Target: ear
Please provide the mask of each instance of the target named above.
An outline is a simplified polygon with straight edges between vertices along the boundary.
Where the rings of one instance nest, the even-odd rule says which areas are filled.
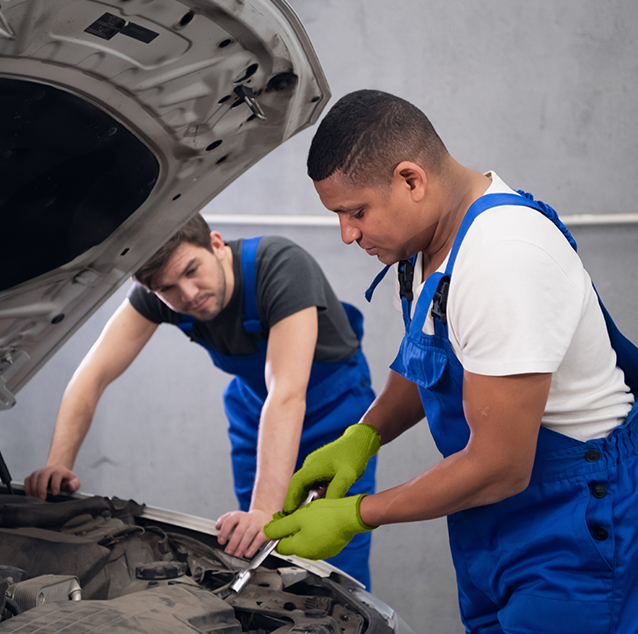
[[[211,245],[215,254],[219,257],[223,257],[223,254],[218,252],[221,250],[223,252],[225,244],[222,237],[219,233],[215,231],[211,231],[210,235],[211,239]]]
[[[417,164],[409,161],[402,161],[395,169],[393,173],[393,181],[402,188],[406,189],[414,202],[420,202],[425,196],[428,183],[428,179],[425,170]]]

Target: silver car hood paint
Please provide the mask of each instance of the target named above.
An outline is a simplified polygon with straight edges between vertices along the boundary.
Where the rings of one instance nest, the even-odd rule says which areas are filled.
[[[230,182],[282,142],[316,121],[331,94],[304,28],[284,0],[4,0],[0,5],[0,105],[5,123],[0,123],[0,212],[14,221],[2,242],[13,249],[0,258],[0,270],[9,273],[0,287],[0,410],[13,406],[17,392],[100,305],[168,238]],[[69,239],[48,263],[47,252],[65,241],[47,228],[57,214],[67,215]],[[74,182],[99,152],[110,146],[88,184]],[[58,117],[43,121],[37,100],[56,100]],[[130,148],[130,166],[124,163],[123,151],[116,148]],[[135,201],[125,195],[125,187],[133,187]],[[36,252],[39,267],[29,273]],[[71,211],[60,192],[76,205]],[[82,200],[73,200],[77,189],[82,189]],[[70,152],[74,160],[64,172]],[[18,255],[24,264],[15,264]]]
[[[219,534],[215,521],[183,513],[175,512],[155,507],[145,506],[140,517],[151,520],[159,521],[215,536]],[[334,574],[342,577],[352,584],[364,589],[364,585],[356,579],[346,573],[323,560],[315,561],[300,558],[296,556],[284,556],[274,552],[270,556],[287,561],[320,577],[327,578]]]

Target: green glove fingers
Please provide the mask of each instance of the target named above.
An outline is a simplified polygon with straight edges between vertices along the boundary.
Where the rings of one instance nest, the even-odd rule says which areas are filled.
[[[335,556],[345,547],[356,534],[370,531],[376,528],[364,524],[360,515],[360,504],[365,494],[337,499],[322,499],[316,500],[300,508],[290,515],[274,519],[263,528],[267,539],[281,539],[275,551],[282,555],[294,555],[313,560],[325,559]]]
[[[342,468],[337,471],[327,488],[325,496],[326,499],[336,499],[345,497],[346,494],[354,482],[356,482],[362,474],[358,474],[355,469],[344,465]]]
[[[301,503],[305,500],[311,488],[320,483],[330,482],[333,474],[318,468],[318,464],[306,464],[307,460],[314,454],[310,453],[306,458],[301,468],[296,472],[292,476],[284,502],[283,509],[283,513],[287,514],[291,513],[298,508]]]
[[[359,423],[349,426],[340,438],[319,448],[307,456],[300,470],[295,473],[291,480],[283,508],[285,513],[291,514],[304,499],[312,486],[321,482],[331,482],[325,498],[332,499],[344,496],[350,488],[364,473],[368,462],[380,449],[381,437],[375,428],[365,423]]]

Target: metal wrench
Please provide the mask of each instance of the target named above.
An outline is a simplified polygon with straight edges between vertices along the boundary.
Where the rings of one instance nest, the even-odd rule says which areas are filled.
[[[250,580],[254,572],[272,552],[276,547],[280,540],[269,540],[262,545],[248,567],[236,574],[233,580],[224,588],[218,591],[219,596],[226,598],[232,593],[240,593]],[[325,496],[327,485],[323,484],[311,489],[306,498],[299,506],[303,506],[314,500]]]

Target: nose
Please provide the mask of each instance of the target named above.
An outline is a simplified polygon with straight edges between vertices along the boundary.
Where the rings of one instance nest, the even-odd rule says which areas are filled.
[[[183,304],[187,304],[191,302],[196,297],[198,292],[197,285],[191,280],[183,280],[179,287],[181,300]]]
[[[340,214],[339,218],[341,233],[341,238],[344,243],[349,245],[360,238],[362,234],[360,230],[354,226],[349,218],[344,214]]]

